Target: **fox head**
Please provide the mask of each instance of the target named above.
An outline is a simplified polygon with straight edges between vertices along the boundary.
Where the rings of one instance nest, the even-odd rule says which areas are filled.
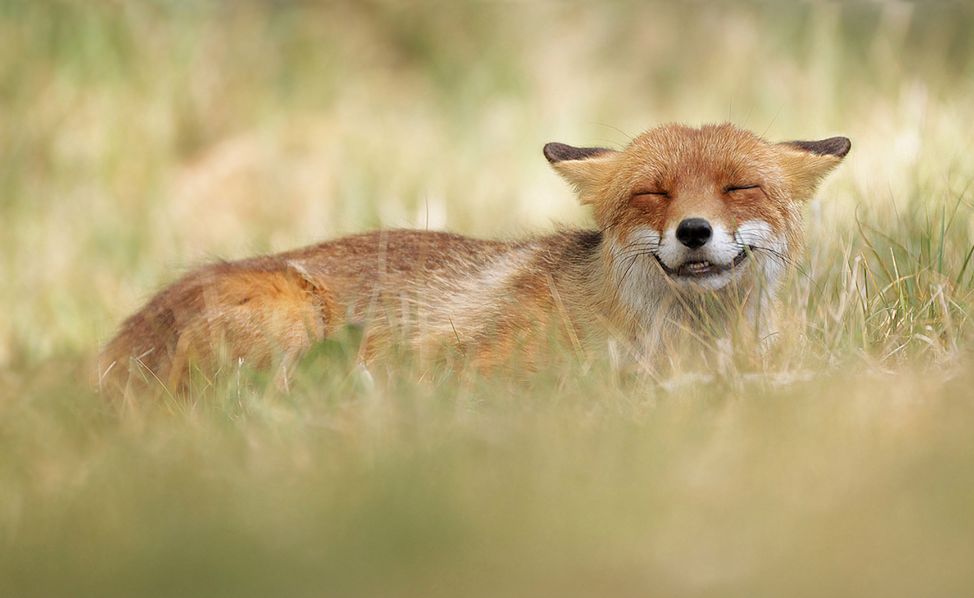
[[[648,276],[664,276],[666,281],[688,289],[718,290],[736,281],[743,281],[748,272],[762,274],[772,287],[802,244],[802,204],[809,200],[823,177],[840,163],[852,145],[842,136],[823,140],[774,143],[729,124],[694,127],[666,124],[643,133],[622,150],[548,143],[543,152],[556,171],[576,189],[581,202],[591,205],[605,242],[623,269],[639,268]]]

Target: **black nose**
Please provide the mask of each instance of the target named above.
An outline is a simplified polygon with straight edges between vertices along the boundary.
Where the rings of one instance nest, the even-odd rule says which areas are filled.
[[[712,235],[712,228],[708,221],[702,218],[689,218],[682,221],[678,226],[676,230],[676,236],[679,241],[686,246],[692,249],[698,248],[706,244]]]

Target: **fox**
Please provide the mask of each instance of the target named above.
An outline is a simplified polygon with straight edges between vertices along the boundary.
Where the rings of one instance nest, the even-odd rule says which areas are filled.
[[[804,246],[803,209],[822,181],[849,153],[852,143],[844,136],[812,141],[773,142],[730,123],[701,125],[665,124],[646,130],[620,149],[574,146],[554,142],[543,145],[543,156],[590,210],[595,228],[568,228],[515,240],[483,240],[446,232],[410,230],[379,230],[349,236],[282,253],[207,264],[177,279],[124,321],[116,335],[104,346],[98,361],[100,384],[127,389],[134,379],[157,382],[172,390],[183,388],[193,367],[211,373],[226,363],[286,369],[319,342],[351,323],[363,327],[362,360],[366,364],[395,342],[415,349],[451,347],[484,369],[518,356],[531,367],[551,330],[580,352],[612,342],[635,348],[636,355],[650,356],[692,322],[696,308],[704,304],[734,304],[719,317],[740,318],[766,335],[772,334],[774,305],[779,288]]]

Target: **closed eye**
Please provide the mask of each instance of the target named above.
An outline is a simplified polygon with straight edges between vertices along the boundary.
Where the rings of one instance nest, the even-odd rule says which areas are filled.
[[[664,191],[654,190],[638,190],[632,193],[632,198],[642,196],[669,197],[668,193]]]
[[[725,188],[725,193],[729,193],[760,188],[760,186],[756,184],[750,185],[730,185]]]

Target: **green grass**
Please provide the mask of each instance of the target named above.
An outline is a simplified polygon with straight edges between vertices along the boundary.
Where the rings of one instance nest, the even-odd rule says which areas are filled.
[[[0,596],[484,595],[957,596],[974,592],[974,325],[974,151],[970,123],[974,121],[974,10],[961,3],[853,4],[422,3],[275,4],[255,2],[72,2],[0,0],[0,485]],[[776,139],[850,136],[854,150],[808,209],[808,247],[799,272],[784,293],[784,334],[764,366],[706,360],[656,380],[617,375],[596,355],[558,360],[522,381],[419,367],[407,357],[373,366],[371,383],[358,372],[348,343],[332,342],[303,362],[288,393],[258,375],[228,376],[184,399],[110,404],[91,387],[93,356],[121,319],[180,271],[215,257],[235,258],[380,226],[413,226],[505,237],[590,221],[539,153],[544,141],[617,145],[659,121],[732,121]]]

